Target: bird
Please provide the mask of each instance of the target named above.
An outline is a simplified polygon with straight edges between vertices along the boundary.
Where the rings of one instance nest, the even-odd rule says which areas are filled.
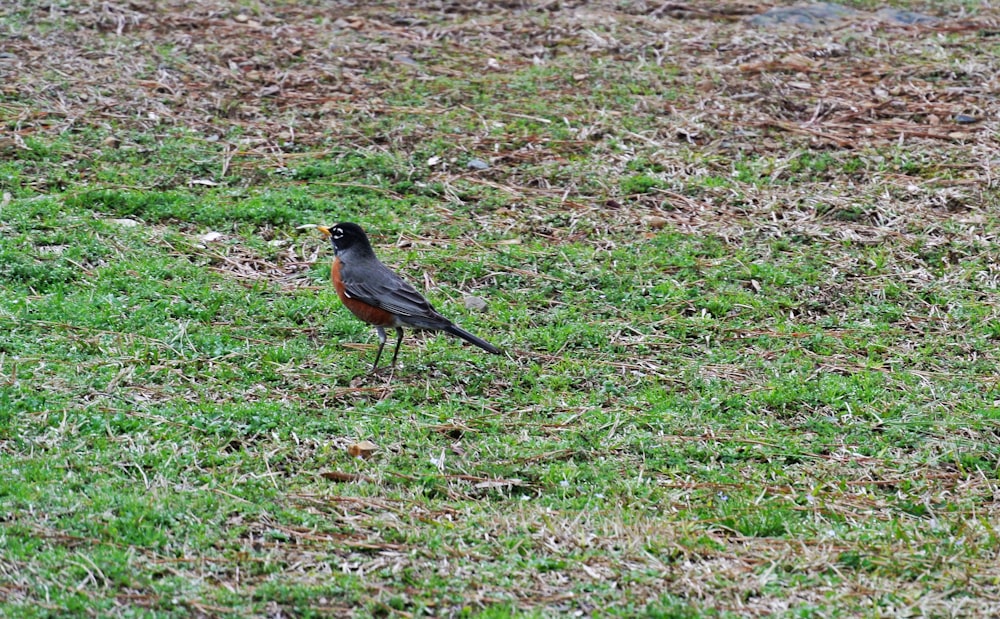
[[[437,311],[416,289],[378,259],[365,232],[357,223],[343,222],[329,227],[319,225],[315,227],[331,242],[335,255],[331,270],[331,279],[341,302],[360,320],[375,327],[380,342],[371,373],[377,372],[380,359],[387,340],[386,328],[393,328],[396,332],[396,343],[390,366],[395,366],[403,336],[403,327],[419,330],[441,331],[462,339],[492,354],[501,354],[501,350],[484,340],[462,329]]]

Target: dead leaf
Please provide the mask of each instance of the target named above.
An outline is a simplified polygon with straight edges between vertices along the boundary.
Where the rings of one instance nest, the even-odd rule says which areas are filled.
[[[647,215],[642,217],[642,223],[647,226],[653,229],[663,229],[669,222],[669,220],[663,217],[655,215]]]
[[[339,482],[372,481],[369,477],[360,474],[335,471],[326,471],[320,473],[320,476],[326,479],[333,481]]]
[[[370,441],[365,440],[351,445],[347,448],[348,453],[353,457],[359,457],[365,459],[370,458],[378,449],[377,445],[376,445]]]

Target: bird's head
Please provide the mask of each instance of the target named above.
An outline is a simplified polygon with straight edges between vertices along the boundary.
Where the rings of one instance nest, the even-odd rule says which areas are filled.
[[[335,251],[338,255],[353,248],[362,248],[371,253],[370,244],[365,233],[361,227],[356,224],[344,222],[328,227],[320,225],[315,227],[330,241]]]

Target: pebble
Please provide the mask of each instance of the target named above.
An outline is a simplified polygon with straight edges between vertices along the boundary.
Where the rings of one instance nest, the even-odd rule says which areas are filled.
[[[141,225],[138,221],[132,219],[124,218],[119,219],[113,219],[109,220],[110,223],[129,228],[133,227],[137,227]]]
[[[480,297],[472,295],[466,295],[463,300],[467,310],[474,311],[479,311],[481,312],[486,310],[488,306],[485,300]]]
[[[855,14],[856,10],[834,3],[821,2],[807,5],[798,5],[787,7],[777,7],[751,17],[747,21],[756,26],[771,26],[785,24],[789,24],[805,26],[820,26],[839,21],[848,16]]]
[[[215,242],[221,239],[224,235],[221,233],[212,231],[204,234],[198,237],[201,242],[206,243],[210,243]]]
[[[927,25],[939,22],[938,18],[918,12],[892,8],[883,8],[872,14],[865,13],[840,4],[829,2],[808,3],[786,7],[776,7],[751,17],[746,20],[754,26],[767,27],[782,25],[793,25],[811,27],[821,27],[835,24],[849,17],[871,15],[873,19],[905,25]]]

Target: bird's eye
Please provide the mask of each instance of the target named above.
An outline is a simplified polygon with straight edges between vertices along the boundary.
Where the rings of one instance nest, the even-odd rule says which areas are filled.
[[[343,237],[344,235],[343,230],[339,228],[335,228],[333,231],[333,238],[338,239]]]

